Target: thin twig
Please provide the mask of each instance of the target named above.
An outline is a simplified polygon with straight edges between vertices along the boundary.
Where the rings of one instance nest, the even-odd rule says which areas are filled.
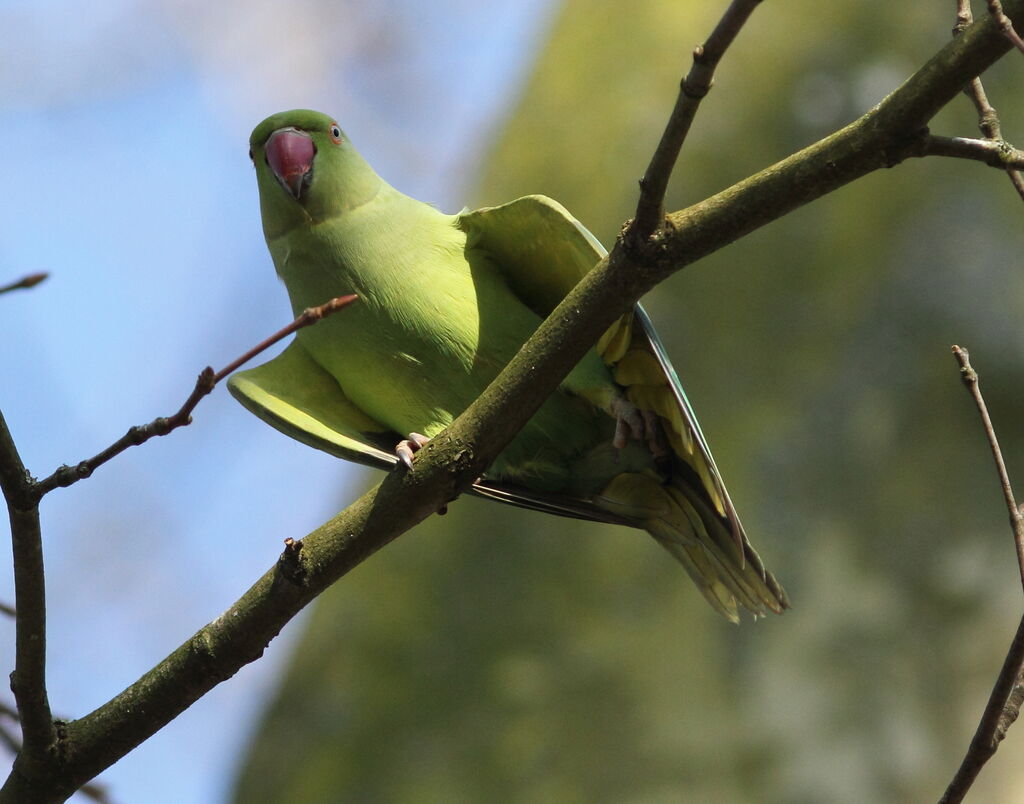
[[[192,392],[178,411],[169,417],[159,417],[147,424],[130,428],[125,435],[96,455],[73,466],[65,465],[57,469],[54,473],[33,485],[33,492],[40,498],[57,487],[67,487],[91,475],[96,469],[132,446],[140,445],[153,437],[166,435],[175,429],[191,424],[191,414],[200,401],[211,392],[218,383],[246,362],[289,335],[324,318],[346,307],[357,299],[357,295],[347,295],[333,299],[321,306],[306,309],[298,318],[217,372],[208,366],[199,374]]]
[[[1004,12],[1000,0],[987,0],[989,12],[996,20],[999,27],[1005,37],[1022,53],[1024,53],[1024,41],[1016,31],[1011,20]]]
[[[1022,587],[1024,589],[1024,516],[1015,500],[1005,464],[986,404],[980,390],[978,375],[969,362],[969,351],[965,348],[954,344],[952,351],[960,366],[961,378],[975,402],[990,446],[1008,511],[1015,542]]]
[[[16,609],[12,606],[6,603],[0,602],[0,614],[2,614],[14,618],[16,615]]]
[[[966,85],[964,91],[972,101],[977,112],[979,128],[985,138],[1006,147],[1001,130],[1001,126],[998,114],[989,101],[980,77],[976,76]],[[959,36],[973,20],[969,0],[958,0],[957,20],[953,30],[953,36]],[[1017,166],[1008,163],[1003,165],[1011,182],[1020,197],[1024,201],[1024,172]],[[990,11],[1005,35],[1007,30],[1002,26],[1000,17],[1010,22],[1002,10],[1001,4],[998,4],[998,12],[994,11],[990,2]],[[1014,31],[1011,23],[1010,32]]]
[[[954,37],[959,35],[973,22],[970,0],[957,0],[957,8],[956,23],[952,31]]]
[[[978,123],[979,129],[986,138],[996,143],[1004,143],[999,116],[996,110],[989,101],[980,77],[976,77],[969,82],[964,92],[971,98],[978,114]],[[1004,166],[1011,182],[1020,197],[1024,201],[1024,172],[1010,163]]]
[[[965,93],[971,98],[978,115],[978,127],[985,137],[992,140],[1002,140],[1000,120],[996,111],[989,101],[980,78],[975,77],[965,89]]]
[[[988,139],[953,137],[930,135],[925,143],[923,156],[945,156],[979,161],[990,166],[1001,169],[1014,168],[1019,169],[1024,168],[1024,151],[1016,148],[1003,141]]]
[[[656,150],[640,183],[640,195],[635,217],[629,231],[631,237],[646,241],[662,224],[664,217],[664,199],[670,177],[700,103],[710,90],[718,63],[741,29],[761,0],[733,0],[704,44],[693,50],[693,64],[688,74],[682,81],[676,103]]]
[[[954,777],[939,804],[955,804],[963,799],[986,762],[994,755],[1008,728],[1017,718],[1024,695],[1024,618],[1022,618],[971,743]],[[970,364],[968,350],[954,344],[952,351],[960,367],[961,378],[971,395],[979,412],[996,466],[1004,496],[1010,515],[1010,521],[1013,531],[1022,583],[1024,586],[1024,516],[1016,503],[996,435],[979,384],[978,375]]]
[[[6,293],[14,290],[31,288],[39,284],[48,278],[49,274],[45,272],[40,272],[27,275],[16,281],[6,285],[0,286],[0,294]]]

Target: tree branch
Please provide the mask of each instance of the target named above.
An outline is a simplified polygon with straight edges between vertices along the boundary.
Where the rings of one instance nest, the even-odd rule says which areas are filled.
[[[1009,519],[1014,538],[1022,587],[1024,590],[1024,515],[1016,502],[1006,467],[995,431],[985,402],[980,390],[979,379],[969,360],[969,353],[966,348],[954,345],[952,351],[960,366],[961,378],[975,402],[993,457],[1004,498],[1009,514]]]
[[[1000,0],[987,0],[989,12],[996,21],[1000,29],[1009,42],[1022,53],[1024,53],[1024,42],[1014,28],[1012,21],[1006,15],[1003,9]]]
[[[994,755],[1007,730],[1017,719],[1024,695],[1024,618],[1022,618],[973,738],[959,768],[939,804],[955,804],[962,801],[986,762]],[[1024,587],[1024,517],[1015,499],[996,434],[985,402],[980,390],[978,375],[971,365],[968,350],[954,344],[952,351],[960,367],[961,378],[975,402],[991,450],[1010,517],[1010,522],[1013,532],[1022,584]]]
[[[640,183],[640,196],[634,220],[630,228],[631,236],[644,240],[650,237],[662,223],[664,216],[664,198],[669,180],[681,149],[700,104],[711,88],[715,70],[722,57],[761,0],[733,0],[704,44],[693,50],[693,64],[688,74],[681,82],[675,106],[649,165]]]
[[[59,734],[50,709],[46,687],[46,609],[45,578],[38,503],[46,492],[60,485],[69,485],[89,475],[96,468],[130,447],[189,423],[193,409],[224,377],[257,354],[293,332],[345,307],[357,299],[354,295],[334,299],[319,307],[308,309],[290,324],[215,374],[209,366],[201,373],[193,391],[179,411],[169,418],[158,418],[148,425],[131,429],[123,438],[93,458],[72,469],[64,467],[43,481],[35,483],[23,463],[6,423],[0,411],[0,484],[7,503],[11,528],[15,592],[16,658],[11,683],[22,727],[23,745],[16,760],[17,778],[46,778],[63,759],[57,759]],[[36,795],[20,790],[12,795],[15,801],[34,800]]]
[[[952,137],[932,135],[926,140],[923,156],[945,156],[979,161],[998,169],[1024,168],[1024,152],[1002,141],[987,139]]]
[[[14,290],[31,288],[39,284],[48,278],[49,274],[45,272],[39,272],[24,276],[20,279],[6,285],[0,286],[0,295]]]
[[[28,492],[31,482],[3,417],[0,412],[0,484],[7,503],[11,530],[15,588],[16,634],[15,668],[11,675],[11,685],[22,726],[23,747],[18,759],[31,768],[42,770],[48,764],[56,736],[46,689],[46,614],[45,579],[38,504]]]
[[[35,776],[19,760],[0,794],[0,801],[15,801],[27,791],[43,789],[67,794],[131,750],[216,685],[256,658],[291,617],[336,579],[467,488],[518,431],[610,324],[657,282],[735,239],[861,176],[922,152],[926,122],[970,80],[1010,49],[993,20],[974,23],[876,108],[843,130],[699,204],[669,216],[669,225],[656,231],[648,241],[622,240],[564,299],[481,396],[448,428],[419,452],[413,473],[398,468],[344,512],[289,548],[282,557],[234,606],[200,631],[136,683],[91,714],[63,726],[61,744],[63,762],[49,769],[49,776]],[[1024,0],[1007,0],[1011,13],[1024,12]]]
[[[200,401],[211,392],[219,382],[242,365],[290,334],[346,307],[358,298],[354,294],[332,299],[323,305],[307,309],[291,323],[215,373],[209,365],[200,372],[192,392],[176,413],[169,417],[159,417],[147,424],[130,428],[126,434],[98,454],[71,467],[66,465],[60,467],[53,474],[31,486],[32,492],[38,499],[57,487],[66,487],[88,477],[99,467],[131,447],[140,445],[154,437],[166,435],[176,429],[191,424],[191,414]]]
[[[994,755],[1008,728],[1017,719],[1024,690],[1021,672],[1024,667],[1024,618],[1022,618],[1010,647],[975,734],[960,766],[938,804],[959,804],[969,790],[985,763]]]
[[[980,77],[974,77],[968,84],[964,91],[972,101],[978,114],[980,129],[985,138],[1005,146],[1002,134],[1000,121],[996,110],[989,102]],[[972,14],[969,0],[958,0],[957,21],[953,29],[953,35],[958,36],[972,21]],[[1004,167],[1012,184],[1020,197],[1024,201],[1024,174],[1018,167],[1011,164],[1005,164]],[[998,13],[989,6],[998,24],[1000,14],[1005,18],[1000,5]]]
[[[111,804],[111,800],[105,786],[97,783],[88,783],[79,788],[78,792],[98,804]],[[0,719],[0,742],[12,755],[16,755],[22,750],[22,742],[14,730],[8,728]],[[4,704],[0,702],[0,718],[6,717],[14,724],[19,724],[19,719],[17,711],[11,709]]]

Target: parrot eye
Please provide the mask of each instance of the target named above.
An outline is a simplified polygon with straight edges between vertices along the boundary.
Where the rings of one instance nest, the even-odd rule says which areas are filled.
[[[248,152],[248,154],[250,161],[254,161],[254,157],[252,149],[250,148]]]
[[[329,129],[329,133],[332,140],[334,142],[337,144],[341,144],[341,138],[342,134],[340,128],[336,123],[332,123]]]

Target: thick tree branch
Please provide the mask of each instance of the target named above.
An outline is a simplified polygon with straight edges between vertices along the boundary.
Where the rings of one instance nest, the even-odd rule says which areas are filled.
[[[649,241],[621,241],[560,304],[483,394],[447,429],[419,452],[414,472],[396,469],[350,508],[296,544],[230,610],[204,628],[132,686],[93,713],[65,725],[60,747],[65,761],[51,769],[49,777],[34,776],[19,762],[0,795],[0,801],[16,801],[19,794],[44,788],[66,794],[120,758],[221,681],[255,659],[289,619],[332,582],[467,487],[512,438],[605,329],[641,295],[670,274],[759,227],[863,175],[922,153],[928,120],[971,79],[1003,55],[1010,46],[991,19],[974,24],[944,48],[898,90],[861,119],[824,140],[697,205],[669,216],[670,226],[659,229]],[[1024,12],[1024,0],[1007,0],[1010,14]]]
[[[733,0],[715,28],[704,44],[693,49],[693,66],[681,83],[675,106],[650,163],[640,183],[640,196],[630,236],[644,240],[651,236],[662,223],[664,215],[664,199],[670,177],[681,149],[700,104],[711,88],[715,70],[722,57],[761,0]]]

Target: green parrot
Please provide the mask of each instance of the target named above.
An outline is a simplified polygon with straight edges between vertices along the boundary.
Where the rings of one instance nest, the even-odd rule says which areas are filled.
[[[229,389],[245,407],[287,435],[343,458],[389,470],[400,461],[413,471],[415,450],[446,427],[479,395],[562,298],[606,253],[596,239],[557,202],[536,194],[503,205],[447,215],[392,188],[366,163],[332,118],[311,110],[293,110],[268,117],[251,133],[250,153],[256,172],[265,237],[278,274],[285,283],[295,314],[343,294],[358,294],[358,303],[299,332],[290,346],[272,361],[232,376]],[[740,606],[757,616],[789,607],[785,593],[751,548],[683,389],[645,312],[638,304],[605,333],[471,489],[477,495],[557,515],[644,528],[684,566],[713,608],[736,623]]]

